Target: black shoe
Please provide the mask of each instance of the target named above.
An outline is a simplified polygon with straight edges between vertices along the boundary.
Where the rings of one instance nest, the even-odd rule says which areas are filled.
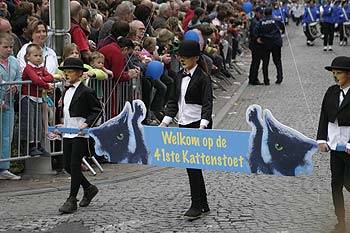
[[[39,148],[33,147],[29,149],[29,155],[32,156],[41,156],[44,154],[39,150],[37,149]]]
[[[85,207],[89,205],[92,199],[96,196],[98,192],[98,188],[96,186],[92,185],[90,185],[87,189],[88,190],[84,191],[84,195],[83,198],[79,204],[80,207]]]
[[[268,80],[264,80],[264,85],[270,85],[270,81]]]
[[[253,81],[248,83],[251,85],[262,85],[264,84],[259,81]]]
[[[36,149],[42,153],[42,156],[49,157],[52,155],[44,149],[45,148],[39,147]]]
[[[277,79],[275,83],[277,84],[281,84],[282,83],[282,79],[279,79],[278,81]]]
[[[202,212],[200,208],[196,208],[192,206],[191,206],[189,210],[187,210],[185,214],[184,213],[185,218],[192,220],[196,219],[201,217]]]
[[[202,213],[206,213],[210,212],[210,209],[208,204],[203,204],[202,203],[201,208]]]
[[[76,211],[77,209],[77,199],[74,197],[69,197],[66,201],[59,209],[60,212],[65,213],[72,213]]]
[[[334,228],[331,232],[332,233],[345,233],[346,231],[346,225],[344,220],[340,221],[336,224]]]

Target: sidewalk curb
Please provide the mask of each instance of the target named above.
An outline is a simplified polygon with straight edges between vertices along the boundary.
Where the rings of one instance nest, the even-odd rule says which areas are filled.
[[[214,118],[213,123],[213,129],[216,129],[232,106],[232,104],[238,100],[248,85],[248,79],[246,79],[241,85],[238,89],[237,91],[231,98],[218,113]]]

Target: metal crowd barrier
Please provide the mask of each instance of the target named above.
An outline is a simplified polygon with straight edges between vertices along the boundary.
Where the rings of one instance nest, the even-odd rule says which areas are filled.
[[[55,90],[47,95],[52,100],[41,104],[35,102],[36,110],[26,118],[26,122],[22,119],[24,115],[23,109],[30,113],[29,100],[27,106],[23,106],[22,100],[29,97],[22,94],[21,90],[24,85],[28,85],[28,93],[30,93],[31,81],[8,82],[1,81],[0,84],[0,95],[1,99],[0,118],[0,163],[4,162],[20,160],[25,160],[25,172],[34,174],[45,173],[52,173],[51,158],[46,156],[29,156],[29,134],[30,130],[34,130],[35,140],[36,142],[40,141],[41,145],[46,151],[50,152],[51,156],[62,155],[62,143],[56,140],[50,141],[48,138],[48,132],[47,127],[60,123],[60,119],[55,118],[59,115],[57,105],[59,90],[63,91],[63,85],[59,82],[55,82]],[[141,98],[141,81],[139,77],[138,79],[133,79],[127,82],[118,83],[115,88],[115,81],[112,79],[101,81],[100,83],[94,82],[89,82],[89,86],[94,89],[99,88],[95,85],[102,85],[103,95],[100,99],[103,106],[103,111],[100,123],[107,121],[122,110],[126,101],[131,101],[134,99]],[[10,135],[9,144],[3,145],[3,133]],[[16,94],[7,91],[16,85],[18,91]],[[34,118],[35,120],[35,127],[31,129],[29,122]],[[13,119],[13,124],[10,124],[6,119]],[[3,152],[10,153],[5,156],[9,158],[3,158]],[[36,97],[31,98],[35,100],[39,94],[37,90]],[[9,152],[3,151],[10,147]],[[23,125],[27,125],[25,129]],[[25,136],[22,132],[26,132]],[[55,145],[59,142],[59,146]],[[41,113],[43,117],[40,118]]]

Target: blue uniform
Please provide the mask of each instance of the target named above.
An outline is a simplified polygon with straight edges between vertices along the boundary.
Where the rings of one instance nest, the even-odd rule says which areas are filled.
[[[324,6],[324,11],[322,15],[323,22],[327,23],[331,23],[333,24],[337,22],[338,14],[338,6],[334,5],[332,8],[330,5],[331,4],[328,4]]]
[[[310,23],[319,21],[320,17],[320,13],[319,9],[315,6],[311,7],[305,7],[304,16],[303,14],[302,24],[308,24]]]

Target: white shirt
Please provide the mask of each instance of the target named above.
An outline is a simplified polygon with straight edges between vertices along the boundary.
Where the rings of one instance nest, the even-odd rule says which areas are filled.
[[[70,117],[69,108],[73,97],[75,92],[79,85],[80,85],[81,81],[79,81],[75,83],[74,82],[73,86],[66,90],[63,102],[64,103],[63,114],[64,127],[67,128],[79,128],[84,122],[85,124],[86,119],[82,117]],[[63,135],[64,138],[71,138],[80,137],[89,138],[88,134],[86,135],[81,136],[77,134],[73,134],[65,133]]]
[[[178,122],[180,125],[185,125],[201,120],[200,125],[203,126],[207,127],[209,123],[209,121],[205,119],[201,119],[202,106],[197,104],[187,104],[185,101],[185,97],[189,83],[198,65],[194,66],[188,73],[192,76],[186,76],[182,78],[181,89],[181,90],[178,102],[178,107],[179,111],[178,114],[179,119]],[[172,120],[172,118],[168,116],[165,116],[162,122],[169,124]]]
[[[350,149],[350,143],[348,143],[348,142],[350,138],[350,126],[339,126],[338,123],[337,118],[334,123],[329,122],[328,125],[328,141],[320,140],[317,141],[318,144],[323,143],[327,143],[329,147],[331,150],[335,150],[338,144],[339,145],[346,145],[346,149]],[[344,98],[340,91],[339,98],[339,106],[340,106]],[[346,87],[348,88],[342,89],[345,95],[347,94],[350,88],[350,86]]]

